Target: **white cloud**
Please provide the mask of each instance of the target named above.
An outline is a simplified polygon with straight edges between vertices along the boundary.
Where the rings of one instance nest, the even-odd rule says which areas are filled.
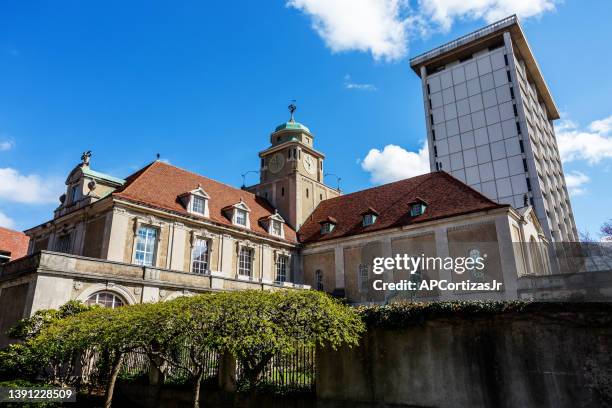
[[[374,91],[377,91],[378,89],[375,85],[367,83],[357,83],[352,81],[351,76],[347,74],[344,78],[344,86],[346,89],[353,90]]]
[[[0,140],[0,151],[6,151],[11,150],[14,146],[15,144],[13,140],[11,139],[6,139],[4,140]]]
[[[483,19],[487,22],[493,22],[513,14],[517,14],[522,19],[541,16],[545,12],[552,11],[556,9],[557,0],[419,0],[419,9],[422,14],[435,22],[445,31],[449,30],[456,19],[468,19],[472,20]]]
[[[12,219],[6,215],[4,213],[0,212],[0,227],[3,227],[7,228],[12,229],[15,227],[15,223],[13,219]]]
[[[313,28],[333,52],[356,50],[371,53],[375,60],[396,60],[402,58],[407,53],[407,45],[408,27],[412,19],[402,16],[408,10],[408,3],[403,0],[287,0],[287,6],[300,10],[311,17]]]
[[[408,51],[410,37],[425,37],[435,31],[448,31],[456,20],[484,20],[489,23],[514,14],[524,19],[540,16],[546,12],[553,11],[561,0],[417,0],[412,8],[410,0],[286,0],[286,6],[299,10],[311,18],[313,28],[333,52],[354,51],[370,52],[375,60],[395,61],[404,57]]]
[[[55,202],[59,204],[59,196],[64,190],[64,184],[62,180],[58,178],[48,177],[42,177],[36,174],[24,175],[12,168],[0,168],[0,200],[30,204],[45,204]]]
[[[386,183],[416,176],[430,171],[428,146],[425,142],[418,152],[413,152],[406,150],[399,146],[390,144],[385,146],[382,151],[375,149],[371,149],[361,163],[362,169],[370,173],[370,178],[371,182],[378,184]]]
[[[572,171],[565,175],[566,184],[570,195],[576,196],[584,194],[586,192],[585,185],[590,182],[590,178],[585,174],[581,172],[577,171]]]
[[[568,162],[580,160],[586,161],[592,165],[596,164],[603,160],[612,158],[612,136],[609,135],[612,130],[612,115],[607,118],[600,120],[593,121],[586,129],[581,129],[576,123],[566,120],[561,122],[555,127],[560,155],[563,162]]]

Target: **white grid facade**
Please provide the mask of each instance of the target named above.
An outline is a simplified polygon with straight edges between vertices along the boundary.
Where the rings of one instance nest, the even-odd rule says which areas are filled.
[[[516,58],[510,33],[499,33],[499,42],[477,51],[469,57],[449,63],[429,74],[425,66],[421,67],[430,153],[431,171],[444,170],[494,200],[518,208],[532,204],[546,234],[554,241],[576,241],[577,234],[559,155],[552,122],[548,117],[545,104],[538,102],[537,87],[529,82],[523,61]]]

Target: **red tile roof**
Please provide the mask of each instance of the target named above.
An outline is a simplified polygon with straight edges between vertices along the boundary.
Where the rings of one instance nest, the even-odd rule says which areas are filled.
[[[0,227],[0,252],[9,252],[10,254],[11,261],[24,256],[27,255],[28,246],[29,242],[29,237],[21,232],[8,229]]]
[[[440,171],[415,177],[337,197],[322,201],[298,232],[299,241],[305,243],[316,242],[392,228],[480,211],[508,207],[494,202],[475,190],[445,172]],[[362,215],[370,207],[379,213],[375,224],[364,227],[362,223]],[[333,231],[322,236],[320,232],[320,221],[330,218],[336,219],[337,223]],[[414,217],[410,216],[410,204],[422,200],[427,206],[424,214]]]
[[[275,214],[275,208],[266,200],[253,194],[159,161],[155,161],[127,178],[125,184],[113,193],[113,196],[152,207],[198,218],[198,216],[188,212],[178,197],[185,193],[196,189],[199,185],[210,196],[209,203],[209,220],[223,225],[234,226],[224,213],[223,209],[238,203],[242,200],[250,209],[251,231],[278,240],[283,239],[268,234],[267,230],[257,221],[262,218]],[[285,240],[296,242],[296,232],[285,224],[284,228]]]

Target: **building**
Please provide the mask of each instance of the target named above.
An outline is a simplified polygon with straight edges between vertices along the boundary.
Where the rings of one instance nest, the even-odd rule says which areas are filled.
[[[28,250],[29,237],[22,232],[11,230],[6,228],[0,227],[0,265],[20,258],[26,255]]]
[[[92,170],[90,152],[85,152],[66,180],[66,190],[51,220],[24,231],[30,238],[28,256],[0,266],[0,331],[4,331],[17,320],[45,308],[55,308],[71,299],[113,307],[142,302],[162,301],[194,293],[215,290],[308,288],[312,287],[345,297],[352,303],[387,302],[398,298],[418,296],[423,299],[478,298],[517,299],[517,278],[522,275],[549,273],[539,251],[521,245],[527,242],[547,243],[544,234],[529,205],[517,211],[509,205],[496,203],[449,174],[440,171],[346,195],[323,184],[323,154],[314,149],[314,137],[307,127],[293,120],[293,111],[290,121],[278,126],[270,137],[271,146],[261,152],[261,183],[241,190],[157,160],[124,179]],[[486,273],[457,275],[450,270],[419,271],[416,278],[423,280],[440,278],[455,281],[503,282],[503,287],[493,291],[421,291],[406,293],[372,290],[375,280],[396,281],[415,278],[406,272],[390,270],[378,277],[371,266],[374,258],[399,254],[474,257],[489,255]]]
[[[493,200],[519,208],[529,205],[533,207],[548,239],[555,242],[579,241],[552,122],[560,117],[557,108],[527,41],[517,17],[511,16],[411,59],[411,68],[421,77],[430,156],[431,171],[447,171]]]

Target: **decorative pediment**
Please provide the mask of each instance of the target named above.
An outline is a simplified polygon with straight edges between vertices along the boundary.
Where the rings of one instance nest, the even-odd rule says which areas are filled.
[[[201,216],[209,217],[209,201],[210,197],[200,184],[198,184],[197,188],[179,195],[179,200],[186,210],[194,214]]]
[[[231,221],[235,225],[242,227],[250,228],[250,215],[251,209],[247,205],[241,198],[239,202],[235,204],[229,206],[223,207],[222,211]]]
[[[277,209],[274,214],[261,218],[260,221],[263,227],[267,230],[269,234],[283,238],[284,238],[284,227],[285,221],[283,217],[278,213]]]

